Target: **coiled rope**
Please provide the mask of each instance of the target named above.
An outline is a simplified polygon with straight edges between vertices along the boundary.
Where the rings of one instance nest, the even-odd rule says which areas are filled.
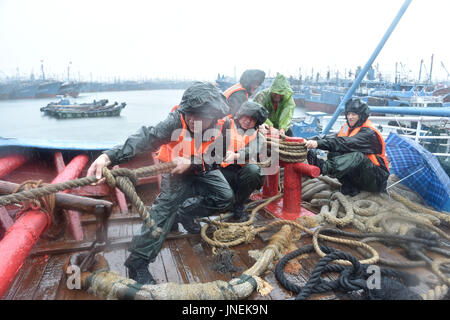
[[[109,186],[113,188],[117,186],[128,198],[136,208],[142,220],[146,223],[149,228],[154,227],[155,223],[148,210],[137,194],[135,188],[137,184],[138,178],[143,177],[150,176],[171,171],[176,165],[174,162],[166,162],[132,170],[125,168],[120,168],[112,170],[103,167],[103,173]],[[79,187],[85,186],[98,182],[97,176],[89,176],[81,178],[67,181],[62,183],[45,185],[37,188],[25,190],[20,192],[0,197],[0,206],[1,206],[33,200],[49,196],[57,192]],[[162,231],[159,226],[152,231],[152,237],[158,238]]]
[[[279,252],[283,252],[291,242],[292,236],[292,232],[290,226],[283,226],[280,231],[272,236],[268,245],[265,247],[263,255],[258,259],[252,267],[242,273],[242,275],[227,282],[219,280],[206,283],[194,283],[188,284],[168,283],[164,283],[152,285],[141,285],[132,280],[119,275],[117,273],[110,271],[107,263],[103,256],[97,254],[95,263],[91,271],[81,273],[81,283],[82,289],[103,299],[124,299],[147,300],[225,300],[245,299],[249,296],[256,290],[263,295],[267,294],[272,290],[271,286],[260,277],[271,263],[274,259],[278,259]],[[65,272],[69,266],[69,262],[75,260],[69,258],[63,268]]]
[[[408,289],[402,284],[415,285],[419,284],[419,279],[415,276],[405,272],[389,269],[380,269],[381,276],[383,276],[381,286],[385,288],[384,290],[369,290],[367,282],[370,273],[367,272],[368,265],[361,264],[354,256],[348,253],[342,252],[320,244],[320,251],[327,254],[319,260],[311,274],[311,276],[307,283],[302,287],[296,285],[287,280],[284,274],[284,268],[289,261],[294,258],[314,251],[314,245],[307,245],[284,256],[278,263],[275,269],[275,275],[278,281],[287,289],[297,294],[296,300],[304,300],[314,293],[322,293],[330,291],[338,291],[349,292],[361,290],[365,291],[371,299],[391,299],[395,298],[404,299],[420,299],[421,297]],[[332,281],[322,280],[321,275],[329,272],[340,272],[339,279]],[[342,259],[347,260],[352,267],[345,267],[341,265],[331,264],[331,263]],[[400,289],[402,294],[397,296],[390,294],[388,288]]]

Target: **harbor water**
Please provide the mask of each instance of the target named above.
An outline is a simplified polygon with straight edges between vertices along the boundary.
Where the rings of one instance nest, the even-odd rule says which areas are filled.
[[[142,126],[155,125],[166,118],[172,107],[180,102],[184,90],[147,90],[145,91],[129,91],[82,93],[79,97],[72,100],[78,103],[88,103],[94,100],[108,99],[110,104],[116,101],[120,103],[125,102],[126,106],[119,117],[110,117],[67,119],[56,119],[45,115],[39,110],[50,102],[57,102],[58,98],[27,99],[19,100],[0,100],[0,138],[7,138],[50,140],[66,141],[75,144],[79,142],[93,142],[98,141],[118,144],[123,143],[127,136],[134,133]],[[301,117],[305,112],[297,107],[293,117]]]

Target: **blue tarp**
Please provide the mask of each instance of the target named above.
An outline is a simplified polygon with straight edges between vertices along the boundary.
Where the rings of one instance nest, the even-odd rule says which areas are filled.
[[[407,186],[422,196],[426,203],[441,211],[445,211],[450,212],[450,178],[443,169],[435,156],[419,144],[413,140],[408,138],[404,138],[394,133],[391,133],[386,140],[386,153],[390,161],[391,173],[397,175],[400,179],[404,179],[401,183]]]

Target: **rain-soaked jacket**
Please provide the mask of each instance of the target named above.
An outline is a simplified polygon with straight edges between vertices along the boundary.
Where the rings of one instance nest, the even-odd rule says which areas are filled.
[[[352,152],[360,152],[364,154],[371,154],[378,155],[383,153],[383,145],[378,134],[372,128],[362,125],[367,121],[370,114],[370,108],[364,103],[357,99],[347,101],[345,108],[345,115],[349,112],[358,113],[359,119],[355,126],[349,128],[349,136],[339,136],[336,134],[312,138],[318,142],[318,149],[327,150],[329,151],[328,158]],[[380,167],[387,171],[389,171],[385,164],[384,160],[379,157]],[[350,136],[352,132],[355,128],[360,128],[357,134]],[[348,121],[346,126],[349,126]]]
[[[270,126],[287,131],[291,123],[292,118],[295,107],[295,103],[292,97],[293,92],[286,78],[282,75],[278,74],[274,80],[270,88],[263,90],[257,94],[254,100],[259,103],[263,105],[269,112],[269,116],[265,123]],[[283,98],[276,109],[274,108],[271,97],[271,93],[276,93],[283,96]]]
[[[251,161],[255,162],[259,161],[258,156],[265,152],[266,144],[266,138],[258,132],[258,127],[267,119],[268,111],[258,103],[252,101],[248,101],[243,104],[234,117],[230,128],[234,130],[233,134],[231,134],[231,140],[227,147],[228,149],[233,148],[233,151],[239,153],[240,155],[239,159],[243,159],[247,162]],[[239,119],[245,115],[253,118],[256,120],[255,127],[245,131],[239,124]],[[222,167],[226,166],[224,163]]]
[[[348,122],[344,125],[339,134],[315,137],[311,140],[317,140],[318,145],[318,149],[327,150],[329,151],[326,162],[323,167],[323,173],[338,178],[341,183],[355,187],[360,190],[364,190],[372,192],[378,192],[384,190],[389,173],[385,157],[379,156],[384,154],[382,137],[369,125],[368,119],[370,112],[369,107],[358,99],[348,101],[345,110],[345,114],[352,112],[359,114],[359,119],[355,126],[349,128]],[[368,155],[372,155],[378,161],[373,161]]]
[[[183,132],[183,128],[182,115],[187,113],[192,114],[200,114],[203,116],[219,120],[229,113],[229,108],[222,93],[213,84],[201,82],[196,82],[186,90],[178,107],[169,114],[166,119],[154,126],[143,126],[134,134],[127,138],[123,145],[116,146],[109,150],[105,151],[113,165],[129,161],[137,154],[147,151],[154,152],[162,145],[169,144],[172,140],[174,132]],[[214,162],[211,158],[215,157],[214,148],[221,142],[224,149],[223,142],[227,139],[217,139],[217,143],[210,145],[205,158],[210,157],[207,161],[196,161],[190,168],[195,171],[208,171],[214,169]],[[220,134],[224,135],[230,124],[228,118],[225,118],[223,123],[213,123],[212,127],[217,127],[222,129]],[[205,136],[203,140],[208,139],[212,138]],[[203,162],[207,163],[205,168],[202,164]]]
[[[236,84],[224,91],[224,95],[226,96],[228,104],[230,105],[230,110],[232,115],[234,116],[244,102],[248,100],[250,93],[252,85],[256,84],[260,85],[265,79],[265,72],[261,70],[255,69],[246,70],[241,76],[239,83]]]

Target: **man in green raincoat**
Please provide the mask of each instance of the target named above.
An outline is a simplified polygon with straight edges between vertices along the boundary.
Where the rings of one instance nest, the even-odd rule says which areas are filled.
[[[274,80],[270,88],[262,90],[255,96],[254,101],[259,103],[265,107],[269,112],[268,118],[263,125],[259,126],[262,133],[267,133],[270,129],[275,128],[282,134],[286,134],[292,136],[292,131],[290,130],[290,126],[295,106],[294,100],[292,96],[293,92],[286,78],[279,73]]]

